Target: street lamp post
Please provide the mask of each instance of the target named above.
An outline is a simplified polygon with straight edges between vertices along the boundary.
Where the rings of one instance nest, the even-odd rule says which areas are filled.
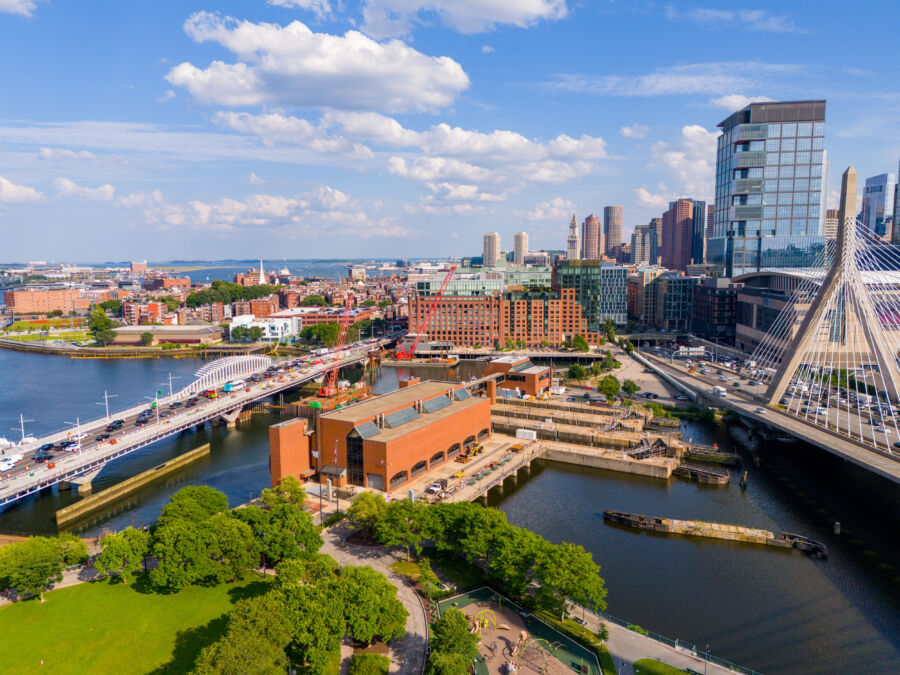
[[[704,663],[704,675],[708,674],[707,673],[708,664],[709,660],[709,644],[707,644],[706,647],[706,651]]]
[[[104,401],[95,403],[98,405],[105,405],[105,409],[107,422],[111,421],[110,420],[110,415],[109,408],[108,399],[117,397],[117,395],[109,395],[105,389],[104,392]]]

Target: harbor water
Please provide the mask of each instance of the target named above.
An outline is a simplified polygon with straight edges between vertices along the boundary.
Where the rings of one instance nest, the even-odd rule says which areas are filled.
[[[728,486],[704,486],[676,480],[664,481],[537,461],[527,479],[522,473],[517,487],[489,495],[489,503],[505,511],[511,521],[556,542],[569,541],[585,546],[599,563],[609,591],[607,612],[655,632],[692,643],[721,657],[765,673],[900,673],[900,489],[804,443],[766,442],[754,453],[738,448],[750,477],[746,490],[740,489],[736,469]],[[38,435],[62,428],[65,422],[102,416],[104,389],[112,396],[111,409],[123,409],[168,388],[167,375],[177,376],[174,387],[186,386],[203,361],[192,359],[118,360],[78,360],[0,350],[0,436],[15,439],[20,414],[24,415],[26,434]],[[97,491],[209,441],[211,455],[76,526],[78,532],[91,535],[132,524],[150,524],[171,495],[186,484],[206,484],[223,491],[234,505],[268,487],[268,426],[282,419],[276,413],[255,415],[249,424],[233,431],[211,425],[172,438],[109,464],[93,483]],[[822,561],[794,552],[744,544],[655,534],[603,523],[603,509],[677,518],[715,521],[803,534],[827,544],[829,555]],[[0,530],[9,532],[54,533],[54,511],[77,499],[72,492],[55,490],[0,511]],[[731,451],[737,444],[722,425],[689,424],[683,436]],[[444,368],[426,367],[412,369],[424,379],[466,379],[477,374],[478,364],[462,363],[451,376]],[[411,370],[385,367],[374,388],[378,392],[391,391]],[[834,521],[841,521],[841,534],[834,534]]]

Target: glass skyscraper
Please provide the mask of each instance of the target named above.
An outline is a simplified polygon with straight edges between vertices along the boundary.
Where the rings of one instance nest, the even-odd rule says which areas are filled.
[[[825,245],[824,226],[827,183],[827,161],[824,145],[825,121],[825,100],[753,103],[734,113],[718,125],[723,131],[717,142],[716,185],[712,236],[707,243],[707,262],[723,266],[728,277],[774,268],[812,266]]]
[[[885,173],[867,179],[864,187],[860,219],[864,228],[878,237],[891,239],[895,199],[896,177],[893,173]]]

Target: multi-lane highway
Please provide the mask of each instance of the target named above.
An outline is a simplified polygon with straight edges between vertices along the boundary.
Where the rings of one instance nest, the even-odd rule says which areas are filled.
[[[294,359],[276,360],[255,358],[254,367],[243,375],[239,387],[226,387],[225,376],[218,382],[208,376],[193,385],[149,405],[143,404],[82,425],[77,428],[37,439],[24,447],[7,448],[0,458],[0,507],[58,483],[99,470],[108,462],[166,437],[219,417],[233,417],[246,405],[318,378],[335,366],[343,367],[366,360],[370,351],[377,349],[390,340],[370,340],[335,351]]]

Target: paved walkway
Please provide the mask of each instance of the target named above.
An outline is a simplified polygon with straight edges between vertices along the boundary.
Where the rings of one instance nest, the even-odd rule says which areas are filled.
[[[62,580],[50,586],[47,592],[92,581],[101,577],[92,564],[90,564],[71,570],[64,571]],[[0,595],[0,607],[12,604],[19,600],[15,590],[10,589],[7,594]]]
[[[390,564],[399,559],[394,553],[382,547],[356,546],[343,543],[343,539],[351,532],[346,524],[342,522],[322,532],[324,543],[320,551],[333,557],[341,565],[369,566],[386,575],[389,581],[398,588],[398,598],[409,612],[405,635],[391,643],[391,673],[418,674],[423,672],[425,663],[425,653],[428,641],[428,623],[424,607],[419,597],[405,579],[389,569]]]
[[[634,675],[633,665],[635,661],[646,658],[655,659],[681,669],[690,669],[696,672],[717,675],[734,674],[732,671],[713,663],[705,663],[704,659],[693,656],[688,652],[676,649],[614,623],[605,621],[609,636],[606,643],[619,675]],[[600,617],[585,610],[583,615],[587,628],[599,633],[601,621]],[[570,607],[571,616],[582,617],[582,608]]]

